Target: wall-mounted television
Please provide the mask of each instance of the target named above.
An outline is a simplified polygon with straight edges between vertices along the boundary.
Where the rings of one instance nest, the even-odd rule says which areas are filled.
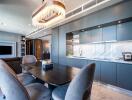
[[[0,55],[11,55],[12,53],[12,46],[0,46]]]
[[[16,42],[10,41],[0,41],[0,58],[11,58],[16,57],[17,50],[16,52],[17,49],[16,48],[16,45],[17,47]]]

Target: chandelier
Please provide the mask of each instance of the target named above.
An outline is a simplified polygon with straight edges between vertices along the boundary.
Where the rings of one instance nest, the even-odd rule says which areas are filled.
[[[40,7],[39,7],[33,12],[32,17],[32,24],[37,27],[42,28],[48,27],[65,18],[65,7],[64,3],[60,0],[45,0]]]

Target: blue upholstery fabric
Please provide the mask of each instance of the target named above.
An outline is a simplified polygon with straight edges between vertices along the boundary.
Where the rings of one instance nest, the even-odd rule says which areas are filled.
[[[24,70],[25,72],[17,75],[19,80],[21,81],[23,85],[27,85],[32,83],[36,80],[35,79],[31,74]],[[22,60],[22,64],[32,63],[36,63],[37,60],[35,56],[31,55],[27,55],[25,56],[24,56]],[[30,69],[29,66],[25,69]]]
[[[3,100],[3,94],[0,88],[0,100]]]
[[[37,60],[35,56],[33,55],[25,55],[22,59],[22,64],[35,63],[37,62]]]
[[[67,85],[63,85],[56,88],[52,93],[52,98],[55,100],[64,100],[66,94],[69,84],[65,84]]]
[[[0,86],[2,93],[5,97],[5,100],[50,100],[51,96],[50,90],[43,85],[39,83],[36,83],[25,86],[27,87],[25,88],[18,79],[17,76],[12,70],[4,61],[0,60]]]
[[[87,66],[82,69],[76,77],[75,75],[75,77],[71,82],[68,87],[67,91],[65,91],[66,89],[64,89],[63,93],[64,91],[66,92],[66,95],[62,97],[63,96],[61,96],[57,94],[62,94],[57,92],[62,92],[63,87],[64,88],[63,86],[58,87],[53,91],[52,96],[53,100],[86,100],[90,98],[91,91],[92,85],[94,74],[95,68],[95,64],[91,64]],[[61,87],[62,89],[60,89]]]
[[[31,74],[27,73],[20,73],[22,74],[18,74],[17,76],[19,80],[23,85],[27,85],[32,83],[36,80],[35,79]]]
[[[29,96],[26,90],[21,83],[17,80],[17,76],[16,75],[8,65],[4,62],[0,60],[0,77],[1,75],[0,80],[0,87],[3,94],[4,96],[5,94],[5,100],[30,100]]]
[[[50,90],[43,85],[39,83],[32,83],[34,84],[27,85],[26,88],[30,96],[30,99],[33,100],[50,100],[51,98],[51,94]]]
[[[91,64],[83,68],[80,72],[73,80],[70,84],[67,91],[65,98],[65,100],[83,100],[83,97],[85,93],[87,90],[88,89],[91,91],[91,89],[90,90],[89,87],[91,88],[91,86],[92,88],[91,84],[93,81],[94,74],[95,68],[95,64]],[[90,95],[89,93],[89,95],[88,98]]]

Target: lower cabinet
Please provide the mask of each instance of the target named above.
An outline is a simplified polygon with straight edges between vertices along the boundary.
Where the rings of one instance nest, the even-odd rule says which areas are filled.
[[[108,62],[101,62],[101,82],[107,83],[112,85],[116,85],[117,84],[116,79],[116,63]]]
[[[100,81],[100,77],[101,71],[100,72],[101,66],[101,65],[100,61],[93,61],[95,60],[91,61],[93,60],[89,61],[89,65],[91,63],[95,63],[96,65],[94,76],[94,80],[96,81]]]
[[[100,81],[107,84],[116,85],[117,84],[116,79],[116,71],[117,67],[116,69],[116,63],[101,61],[94,61],[90,60],[89,63],[95,63],[96,65],[94,77],[95,82],[96,81]]]
[[[81,68],[87,65],[88,64],[88,60],[82,59],[71,58],[69,59],[68,60],[68,64],[69,66],[73,66],[76,67]]]
[[[76,59],[72,58],[74,59],[70,58],[72,59],[68,59],[68,65],[70,66],[74,66],[80,68],[81,68],[86,65],[88,64],[95,63],[96,65],[94,76],[94,80],[97,81],[98,81],[108,84],[114,85],[125,89],[130,90],[132,91],[132,64],[115,63],[114,62],[98,61],[92,60]]]
[[[127,90],[132,90],[132,64],[119,64],[118,62],[117,67],[117,86],[121,87],[122,88],[129,89]]]

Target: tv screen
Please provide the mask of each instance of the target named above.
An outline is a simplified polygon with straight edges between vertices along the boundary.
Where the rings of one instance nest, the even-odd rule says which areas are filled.
[[[0,55],[11,55],[12,53],[12,46],[0,46]]]

